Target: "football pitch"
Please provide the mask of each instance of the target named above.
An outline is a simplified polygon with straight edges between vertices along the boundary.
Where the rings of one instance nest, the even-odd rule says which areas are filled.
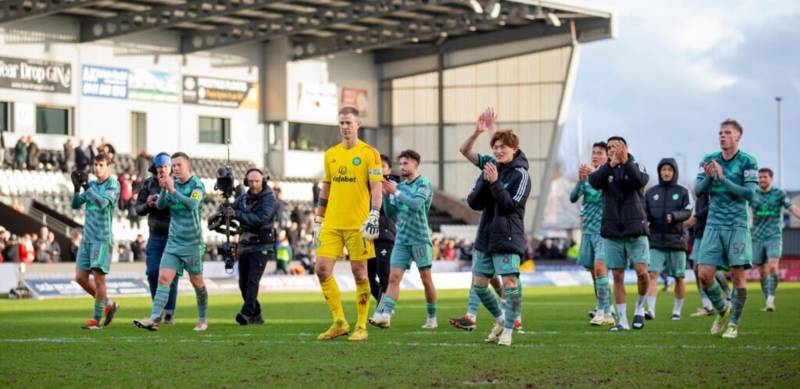
[[[193,295],[179,297],[176,324],[152,333],[132,326],[131,321],[149,314],[149,297],[120,298],[121,308],[112,326],[93,332],[79,329],[89,316],[92,304],[88,298],[35,301],[0,300],[0,387],[265,387],[386,387],[541,386],[712,387],[800,387],[800,284],[780,284],[776,312],[760,312],[764,300],[757,284],[751,284],[738,340],[710,336],[711,317],[691,318],[699,303],[694,287],[689,285],[682,320],[671,322],[672,293],[660,293],[656,320],[647,322],[643,330],[615,334],[589,325],[587,311],[594,303],[590,287],[528,287],[524,293],[523,321],[525,332],[515,334],[513,348],[503,348],[482,342],[491,325],[490,315],[481,307],[477,331],[465,332],[449,327],[446,318],[464,315],[467,290],[450,290],[439,292],[439,329],[423,330],[425,307],[423,293],[403,291],[390,330],[370,328],[368,342],[353,344],[344,337],[323,343],[314,338],[329,325],[329,314],[320,293],[264,293],[261,298],[266,325],[239,327],[233,320],[242,300],[236,295],[210,295],[209,330],[205,333],[193,333],[196,311]],[[345,311],[352,325],[355,319],[353,292],[344,292]],[[632,310],[634,290],[629,287],[629,315]]]

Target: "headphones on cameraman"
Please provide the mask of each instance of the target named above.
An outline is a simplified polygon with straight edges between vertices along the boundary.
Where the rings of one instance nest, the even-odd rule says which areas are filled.
[[[269,178],[268,176],[263,173],[263,171],[257,168],[254,167],[247,170],[244,176],[243,183],[244,186],[249,188],[250,185],[248,180],[247,177],[251,172],[257,172],[261,174],[262,176],[262,190],[266,189],[267,187],[267,182]]]

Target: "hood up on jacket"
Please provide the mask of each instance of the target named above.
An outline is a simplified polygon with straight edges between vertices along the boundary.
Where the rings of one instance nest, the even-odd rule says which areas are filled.
[[[676,160],[673,158],[663,158],[659,163],[657,169],[658,177],[659,181],[659,185],[667,185],[678,184],[679,172]],[[667,182],[663,181],[660,172],[662,166],[667,165],[672,167],[674,171],[674,174],[671,180]]]

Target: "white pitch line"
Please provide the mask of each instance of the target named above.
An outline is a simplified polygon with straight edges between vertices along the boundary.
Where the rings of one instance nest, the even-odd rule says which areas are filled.
[[[631,345],[617,344],[597,346],[589,345],[566,344],[524,343],[522,344],[514,344],[513,348],[536,349],[557,348],[580,349],[599,349],[606,350],[610,349],[631,350],[643,349],[648,350],[680,349],[699,350],[715,350],[719,349],[749,351],[800,351],[800,346],[795,345],[789,346],[770,345],[766,346],[745,345],[728,347],[723,344],[717,344],[695,345],[691,344],[675,345],[647,344],[635,344]],[[128,343],[167,343],[171,342],[209,344],[228,344],[233,343],[223,335],[213,336],[221,339],[210,339],[208,333],[196,338],[166,339],[147,336],[138,337],[132,336],[108,338],[77,337],[27,338],[10,338],[0,339],[0,343],[97,343],[102,340],[122,341]],[[479,341],[467,343],[433,342],[406,342],[390,341],[388,342],[368,342],[367,345],[376,346],[385,345],[407,347],[438,347],[465,348],[494,347]],[[294,345],[331,346],[344,343],[340,342],[328,342],[297,340],[293,341],[277,340],[254,339],[252,343],[280,345]],[[296,334],[285,334],[289,336],[296,336]]]

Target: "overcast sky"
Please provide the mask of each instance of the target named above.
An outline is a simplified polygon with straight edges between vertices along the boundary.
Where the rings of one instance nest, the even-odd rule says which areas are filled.
[[[699,161],[705,153],[719,150],[716,136],[719,122],[728,117],[737,119],[746,130],[740,147],[757,158],[759,166],[768,166],[777,171],[777,108],[774,96],[783,96],[784,150],[784,185],[786,190],[800,190],[800,45],[800,1],[724,1],[663,1],[606,0],[595,2],[577,2],[592,7],[606,7],[614,12],[617,19],[617,38],[583,45],[575,88],[567,124],[560,148],[559,158],[565,174],[576,175],[578,118],[582,117],[584,145],[581,150],[587,162],[589,143],[616,134],[626,138],[635,157],[646,165],[654,183],[656,166],[661,157],[676,157],[683,179],[696,174]]]

